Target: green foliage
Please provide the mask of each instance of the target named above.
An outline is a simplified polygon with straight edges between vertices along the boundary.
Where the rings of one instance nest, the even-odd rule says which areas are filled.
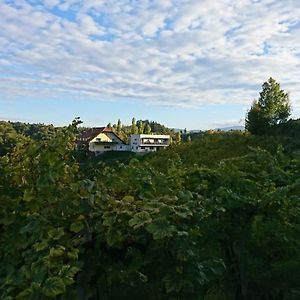
[[[154,121],[144,120],[140,120],[136,121],[134,117],[132,120],[132,124],[130,128],[131,135],[132,134],[143,133],[147,134],[153,132],[151,133],[160,134],[173,134],[172,130],[159,123]]]
[[[17,133],[22,134],[31,138],[35,140],[41,140],[46,139],[50,136],[56,133],[59,129],[54,127],[53,125],[37,124],[33,124],[18,122],[10,122],[16,131]]]
[[[171,130],[165,126],[157,122],[153,121],[146,120],[144,121],[147,125],[148,123],[151,129],[151,132],[159,134],[172,134],[172,130]]]
[[[138,127],[137,127],[135,118],[132,118],[131,133],[132,134],[137,134],[138,132]]]
[[[43,289],[43,294],[46,296],[50,297],[54,297],[65,292],[65,285],[63,281],[60,277],[49,277],[45,282]]]
[[[143,121],[139,120],[140,121],[137,121],[138,132],[139,134],[143,134],[145,130],[145,123]]]
[[[172,139],[172,143],[179,144],[181,143],[181,133],[180,132],[176,132]]]
[[[0,156],[7,154],[12,151],[12,150],[16,145],[25,143],[29,141],[29,138],[22,134],[17,132],[12,124],[8,122],[1,121],[0,124]]]
[[[151,132],[151,128],[148,122],[145,126],[144,133],[146,134],[150,134]]]
[[[262,91],[258,100],[253,102],[251,109],[247,112],[245,128],[250,132],[254,134],[265,134],[269,132],[272,127],[278,124],[286,122],[290,114],[291,109],[290,106],[288,93],[287,93],[280,89],[280,84],[276,82],[273,78],[269,78],[269,80],[262,85]]]
[[[5,178],[5,185],[1,182],[1,205],[0,216],[2,227],[0,256],[2,263],[0,270],[1,283],[0,292],[2,299],[11,297],[15,299],[38,299],[48,297],[54,297],[65,292],[66,287],[74,284],[74,275],[62,271],[71,268],[78,268],[78,250],[79,241],[67,229],[73,220],[79,218],[79,197],[75,198],[72,190],[78,190],[74,182],[78,169],[76,165],[72,160],[72,153],[74,145],[74,124],[60,133],[56,137],[40,142],[32,141],[25,145],[21,145],[15,149],[9,158],[5,157],[0,161]]]
[[[117,128],[117,134],[120,135],[122,130],[122,124],[120,120],[121,119],[118,119]]]
[[[299,141],[300,135],[299,136],[300,130],[300,119],[294,120],[290,119],[290,120],[284,123],[272,127],[270,134],[280,136],[286,136],[291,137],[296,140],[297,138]]]
[[[165,150],[145,156],[116,162],[97,159],[78,164],[74,158],[74,142],[77,129],[76,122],[46,139],[19,144],[0,158],[0,224],[1,228],[0,247],[0,299],[7,299],[230,299],[297,299],[299,294],[300,260],[300,163],[297,144],[292,139],[280,137],[258,137],[243,133],[234,133],[205,135],[188,143],[170,146]]]

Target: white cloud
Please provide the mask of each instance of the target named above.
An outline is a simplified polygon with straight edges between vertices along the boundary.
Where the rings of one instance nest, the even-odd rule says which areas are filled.
[[[77,16],[77,21],[78,19],[80,29],[83,34],[90,35],[101,35],[105,34],[105,30],[95,22],[93,18],[90,16],[85,14],[81,14]]]
[[[60,4],[61,1],[59,0],[44,0],[44,5],[47,7],[52,8]]]
[[[44,0],[44,5],[35,6],[25,0],[0,2],[0,84],[4,94],[9,94],[11,98],[23,93],[38,96],[44,94],[56,96],[60,93],[66,93],[72,95],[83,94],[93,98],[110,99],[125,97],[160,105],[196,106],[208,103],[238,103],[250,105],[253,98],[257,96],[262,83],[271,75],[282,83],[282,87],[290,92],[293,104],[296,108],[300,106],[300,2],[296,0],[272,0],[264,1],[242,0],[231,1],[191,0],[141,0],[137,1],[121,0]],[[9,73],[12,69],[18,72]]]

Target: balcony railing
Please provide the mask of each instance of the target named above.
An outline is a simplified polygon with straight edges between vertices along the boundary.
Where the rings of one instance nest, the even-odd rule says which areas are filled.
[[[147,141],[141,140],[140,144],[143,145],[141,144],[146,145],[167,145],[165,146],[169,145],[169,141],[154,141],[156,140],[152,141]]]

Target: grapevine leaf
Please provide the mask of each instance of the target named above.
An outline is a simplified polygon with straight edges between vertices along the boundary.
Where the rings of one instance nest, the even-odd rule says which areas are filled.
[[[174,225],[170,225],[167,221],[163,219],[159,219],[154,223],[147,225],[146,230],[154,236],[152,237],[156,240],[159,239],[163,239],[166,237],[171,237],[176,230],[176,228]]]
[[[43,288],[43,294],[49,297],[55,297],[60,294],[63,294],[65,291],[65,285],[62,279],[58,277],[49,277],[45,282]]]

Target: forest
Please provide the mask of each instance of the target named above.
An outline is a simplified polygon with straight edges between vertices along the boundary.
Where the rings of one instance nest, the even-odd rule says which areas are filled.
[[[255,300],[300,300],[300,120],[289,119],[290,109],[287,95],[271,77],[263,86],[258,100],[254,102],[246,115],[246,131],[221,132],[209,131],[193,135],[185,134],[165,150],[141,156],[128,155],[115,159],[94,158],[76,148],[76,138],[81,130],[77,118],[68,126],[59,128],[47,125],[0,122],[0,261],[0,298],[5,300],[22,299],[62,299],[95,300],[140,299]]]

